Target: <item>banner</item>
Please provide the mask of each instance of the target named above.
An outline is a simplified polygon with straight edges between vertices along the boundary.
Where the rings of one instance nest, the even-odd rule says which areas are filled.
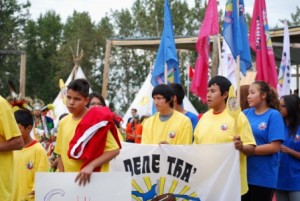
[[[84,186],[79,186],[78,182],[74,181],[78,173],[36,173],[35,182],[35,200],[38,201],[130,201],[130,175],[127,173],[92,173],[90,182]]]
[[[132,177],[132,200],[140,201],[174,200],[217,201],[240,201],[241,197],[240,192],[240,180],[239,153],[234,147],[233,143],[208,145],[147,145],[126,143],[122,143],[122,148],[120,153],[110,164],[110,170],[113,172],[130,172]]]

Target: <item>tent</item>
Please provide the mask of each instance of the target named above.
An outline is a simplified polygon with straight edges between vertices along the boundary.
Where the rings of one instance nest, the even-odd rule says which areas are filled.
[[[72,69],[71,73],[67,79],[65,83],[65,85],[60,91],[55,99],[53,103],[54,107],[54,116],[58,118],[61,114],[65,113],[69,113],[69,112],[65,104],[66,91],[66,87],[72,80],[81,78],[86,79],[86,78],[81,67],[80,66],[76,66]],[[91,93],[91,88],[90,91]]]
[[[152,108],[153,104],[152,93],[154,87],[151,83],[151,73],[149,73],[145,81],[140,89],[131,105],[128,109],[123,117],[123,121],[121,126],[126,129],[126,125],[127,121],[131,116],[131,109],[133,108],[137,109],[137,112],[140,117],[143,115],[152,115]],[[194,107],[189,100],[185,96],[183,103],[185,109],[196,114],[198,114],[197,110]]]

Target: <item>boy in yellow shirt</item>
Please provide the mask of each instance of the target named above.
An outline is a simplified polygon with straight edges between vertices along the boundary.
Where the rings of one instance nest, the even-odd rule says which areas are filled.
[[[49,169],[49,163],[46,151],[41,144],[37,141],[31,138],[30,133],[33,127],[33,117],[30,111],[24,110],[17,110],[14,114],[23,138],[25,146],[22,150],[14,151],[14,180],[13,193],[12,200],[34,200],[34,194],[35,172],[47,172]]]

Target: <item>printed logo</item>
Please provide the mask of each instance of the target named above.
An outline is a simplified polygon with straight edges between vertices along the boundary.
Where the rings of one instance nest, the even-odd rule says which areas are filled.
[[[226,124],[222,124],[221,127],[220,127],[222,131],[227,131],[228,130],[228,126]]]
[[[262,122],[258,125],[258,129],[261,130],[265,130],[267,127],[267,123],[266,122]]]
[[[26,166],[27,170],[31,170],[35,167],[34,166],[33,162],[29,161],[30,162],[27,162]]]
[[[173,139],[174,137],[175,139],[176,133],[175,135],[175,131],[171,131],[169,134],[169,138]]]

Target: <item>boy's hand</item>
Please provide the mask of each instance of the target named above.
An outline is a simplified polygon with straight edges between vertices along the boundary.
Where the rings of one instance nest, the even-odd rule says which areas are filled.
[[[240,138],[240,136],[234,136],[233,138],[235,149],[240,150],[238,151],[243,151],[243,143]]]
[[[85,185],[85,184],[90,182],[91,175],[93,171],[93,168],[92,168],[87,165],[87,166],[82,169],[78,174],[76,177],[75,182],[79,181],[77,182],[79,182],[79,187],[82,183],[84,187]]]

